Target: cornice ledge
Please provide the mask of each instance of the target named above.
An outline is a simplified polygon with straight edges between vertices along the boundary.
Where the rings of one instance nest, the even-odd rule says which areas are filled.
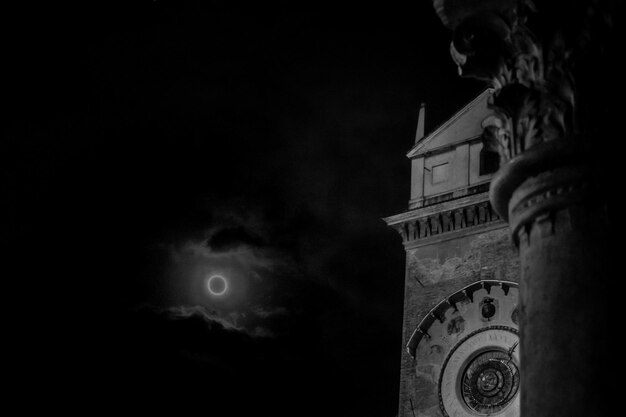
[[[489,200],[489,195],[488,191],[483,193],[475,194],[426,206],[410,210],[406,212],[384,218],[383,219],[390,227],[400,223],[439,213],[443,211],[455,209]]]
[[[455,200],[455,205],[448,201],[437,205],[415,210],[385,219],[388,225],[395,229],[401,236],[405,247],[417,241],[432,241],[434,237],[441,238],[445,236],[452,236],[451,232],[457,232],[467,229],[473,229],[477,226],[490,225],[503,222],[487,198],[487,193],[478,196],[474,195],[465,198],[465,204],[461,204],[459,200]]]

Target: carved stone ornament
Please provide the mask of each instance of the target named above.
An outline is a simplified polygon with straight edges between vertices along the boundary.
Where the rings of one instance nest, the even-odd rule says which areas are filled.
[[[483,122],[485,147],[499,152],[503,164],[536,144],[570,137],[575,134],[574,111],[575,103],[574,84],[570,69],[571,65],[571,53],[559,33],[547,40],[539,41],[526,25],[528,18],[535,12],[535,5],[529,0],[479,1],[465,0],[434,0],[434,6],[443,23],[454,31],[450,51],[461,75],[488,81],[495,90],[490,103],[495,114]]]

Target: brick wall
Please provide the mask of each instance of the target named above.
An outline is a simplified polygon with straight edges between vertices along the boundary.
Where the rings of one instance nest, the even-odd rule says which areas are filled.
[[[469,234],[448,240],[434,242],[430,244],[407,250],[407,279],[405,287],[403,337],[405,344],[417,326],[427,313],[440,301],[471,283],[483,279],[492,279],[518,282],[519,263],[505,223],[502,227],[483,232]],[[438,405],[438,387],[432,381],[438,379],[431,376],[420,375],[416,370],[415,360],[403,350],[401,364],[399,417],[433,417],[442,415]]]

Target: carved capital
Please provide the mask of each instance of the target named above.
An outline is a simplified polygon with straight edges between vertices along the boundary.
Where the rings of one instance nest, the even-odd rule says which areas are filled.
[[[443,23],[454,31],[450,51],[460,75],[487,81],[495,90],[489,104],[495,114],[483,122],[485,146],[498,151],[501,157],[501,165],[528,149],[540,143],[569,138],[576,132],[575,121],[575,94],[572,72],[572,46],[566,44],[560,33],[553,34],[548,38],[540,39],[526,25],[535,13],[535,7],[530,0],[506,1],[472,1],[434,0],[434,5]]]
[[[490,197],[495,213],[510,222],[514,240],[518,243],[519,230],[538,221],[546,213],[592,198],[587,190],[611,180],[611,174],[599,179],[597,173],[606,169],[601,164],[598,152],[594,152],[588,138],[597,136],[598,131],[616,135],[616,117],[608,118],[608,114],[624,114],[616,109],[608,110],[600,101],[590,102],[595,96],[591,92],[598,89],[598,76],[614,67],[610,58],[616,55],[618,43],[610,41],[619,30],[612,19],[620,9],[616,2],[597,0],[577,4],[556,0],[542,3],[536,8],[531,0],[433,0],[434,7],[444,25],[453,31],[450,53],[462,76],[476,78],[490,83],[494,90],[489,105],[494,114],[482,122],[484,147],[500,154],[500,168],[491,183]],[[541,187],[531,192],[531,182],[544,177],[548,179]],[[478,209],[474,216],[468,212],[467,223],[478,216],[479,222],[484,213]],[[579,94],[585,101],[583,110],[577,108]]]

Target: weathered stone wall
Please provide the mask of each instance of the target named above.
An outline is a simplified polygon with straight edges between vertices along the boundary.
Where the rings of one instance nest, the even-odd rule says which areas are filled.
[[[489,279],[518,282],[519,268],[519,261],[509,236],[506,224],[502,223],[500,227],[447,240],[439,240],[417,247],[407,249],[407,279],[405,285],[404,318],[403,338],[406,343],[420,322],[433,307],[448,296],[473,282],[483,279]],[[442,415],[438,405],[438,389],[435,376],[418,375],[415,360],[407,352],[403,350],[401,368],[399,417],[430,417]]]

